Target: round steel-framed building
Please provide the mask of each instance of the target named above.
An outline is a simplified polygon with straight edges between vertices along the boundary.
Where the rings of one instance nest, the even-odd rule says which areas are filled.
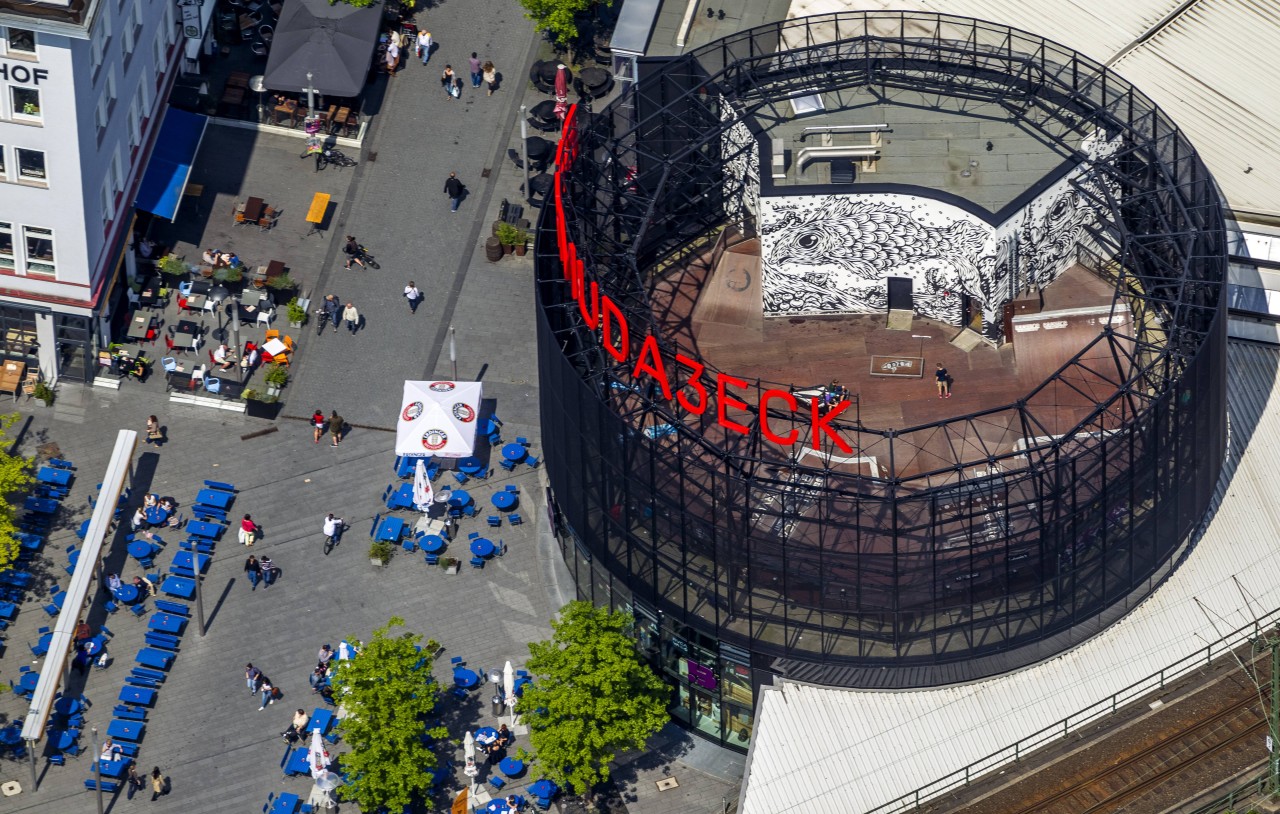
[[[834,686],[902,689],[978,679],[1046,659],[1104,628],[1149,594],[1174,567],[1208,508],[1226,445],[1224,276],[1226,259],[1222,201],[1193,147],[1146,97],[1102,66],[1040,37],[986,22],[931,13],[849,13],[791,20],[744,32],[678,58],[644,65],[633,89],[603,111],[572,108],[561,136],[554,187],[542,208],[535,247],[542,435],[557,533],[581,598],[634,613],[641,649],[673,686],[673,715],[708,737],[739,749],[749,742],[755,688],[777,675]],[[966,370],[950,400],[922,368],[935,359]],[[896,300],[906,305],[910,334],[883,328]],[[862,376],[868,359],[871,372],[854,394],[826,369],[848,363],[840,378]],[[937,186],[921,180],[929,161],[955,164]],[[838,177],[847,156],[859,172],[854,183]],[[830,158],[830,179],[806,167]],[[990,188],[975,193],[969,183],[984,172]],[[740,295],[758,310],[741,317]]]

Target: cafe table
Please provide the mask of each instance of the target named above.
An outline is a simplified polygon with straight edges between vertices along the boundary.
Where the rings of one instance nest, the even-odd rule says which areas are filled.
[[[397,489],[388,499],[388,508],[409,508],[413,506],[413,483],[402,483]]]
[[[518,462],[524,459],[527,454],[527,450],[524,445],[516,443],[510,443],[503,446],[502,450],[502,454],[505,459],[512,462]]]
[[[506,757],[501,760],[499,764],[500,771],[509,778],[520,774],[524,769],[524,762],[514,757]]]
[[[0,619],[11,620],[17,612],[17,607],[15,603],[7,601],[0,601]]]
[[[229,507],[235,496],[234,493],[212,489],[202,489],[197,493],[196,503],[221,509],[225,509]]]
[[[85,653],[91,656],[99,653],[106,647],[106,636],[101,634],[84,641],[84,649]]]
[[[27,497],[24,502],[24,507],[26,510],[44,514],[55,514],[59,505],[56,500],[45,498]]]
[[[189,535],[212,540],[216,539],[224,529],[222,525],[205,521],[197,521],[193,520],[188,522],[185,528]]]
[[[263,351],[271,356],[276,356],[287,352],[288,348],[280,339],[271,339],[263,344],[261,347]]]
[[[193,597],[195,592],[195,584],[194,579],[178,576],[166,576],[162,584],[161,589],[167,594],[181,597],[185,599],[189,599]]]
[[[426,553],[437,553],[443,549],[445,545],[445,541],[440,535],[425,535],[419,543],[420,548]]]
[[[44,466],[38,472],[36,477],[40,482],[60,486],[67,486],[70,482],[74,473],[69,470],[52,468],[54,467]]]
[[[261,217],[264,207],[264,202],[262,198],[258,197],[249,197],[246,201],[242,214],[245,222],[256,224]]]
[[[130,604],[137,600],[138,596],[138,588],[132,584],[123,584],[112,592],[116,599],[122,603],[126,604]]]
[[[50,744],[55,751],[62,752],[72,747],[76,742],[80,734],[78,730],[71,729],[69,730],[50,730],[48,734],[48,739]]]
[[[377,530],[376,539],[380,541],[395,542],[399,541],[404,529],[404,522],[401,518],[389,516],[382,520]]]
[[[518,493],[506,490],[502,490],[492,494],[491,501],[496,508],[504,511],[512,509],[515,507],[518,501]]]
[[[165,522],[168,518],[169,512],[161,506],[156,505],[145,508],[144,513],[146,520],[153,525],[159,525]]]
[[[455,489],[450,492],[448,499],[449,505],[456,508],[461,508],[469,505],[472,501],[470,494],[465,490],[459,489]]]
[[[0,745],[13,746],[21,743],[21,726],[16,724],[0,728]]]
[[[310,770],[309,763],[309,748],[305,746],[295,749],[291,754],[285,768],[284,773],[287,775],[292,775],[309,774]]]
[[[327,734],[332,723],[333,719],[333,714],[330,710],[322,708],[315,708],[306,728],[306,732],[310,733],[316,729],[320,729],[322,734]]]
[[[121,703],[133,704],[143,706],[148,706],[153,702],[156,694],[155,690],[150,688],[127,685],[121,689],[118,699]]]
[[[73,715],[81,710],[82,705],[78,698],[64,695],[55,700],[53,706],[54,711],[62,715]]]
[[[174,634],[180,634],[187,620],[183,617],[163,612],[157,612],[152,615],[148,624],[148,629]]]
[[[475,732],[474,737],[476,743],[482,746],[488,746],[497,741],[498,733],[495,728],[486,726],[478,728]]]
[[[469,456],[458,459],[457,464],[457,469],[468,475],[476,475],[484,470],[484,465],[476,456]]]
[[[273,802],[269,814],[293,814],[299,809],[300,799],[298,795],[290,793],[281,793]],[[304,773],[308,770],[304,767],[303,772],[295,772],[299,774]]]
[[[135,313],[129,324],[126,334],[129,339],[136,340],[143,340],[147,339],[147,334],[153,328],[151,315],[147,314]]]
[[[470,544],[470,550],[476,556],[484,558],[488,557],[494,553],[494,544],[486,538],[480,537],[472,540]]]
[[[453,674],[455,684],[461,688],[468,689],[477,685],[480,678],[477,673],[467,668],[460,667],[455,669]]]
[[[5,361],[0,370],[0,392],[12,393],[16,401],[21,388],[23,379],[26,369],[25,363],[14,361]]]
[[[135,558],[140,560],[151,556],[154,551],[153,545],[145,540],[136,540],[129,543],[127,547],[128,553]]]
[[[28,692],[34,692],[39,680],[39,673],[35,671],[28,671],[22,675],[17,683],[17,687],[22,690]]]
[[[130,742],[136,742],[141,738],[145,730],[145,723],[140,721],[113,719],[106,732],[110,737]]]
[[[41,655],[48,652],[48,649],[52,641],[53,636],[52,632],[41,635],[37,642],[37,649],[42,651]]]
[[[529,786],[528,790],[531,795],[544,799],[549,799],[555,795],[558,791],[558,787],[551,781],[544,778],[534,782]]]
[[[101,774],[106,777],[115,778],[120,778],[124,776],[132,760],[122,756],[119,760],[99,760],[99,766]]]
[[[140,664],[162,670],[167,670],[172,663],[174,655],[172,652],[161,650],[157,648],[147,647],[139,651],[135,660]]]
[[[172,566],[175,569],[180,569],[189,573],[195,570],[196,557],[198,556],[199,569],[202,573],[210,560],[209,556],[205,554],[193,555],[192,551],[180,551],[174,555]]]

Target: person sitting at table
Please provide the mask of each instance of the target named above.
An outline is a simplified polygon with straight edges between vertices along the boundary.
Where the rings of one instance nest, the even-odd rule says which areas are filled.
[[[135,512],[131,520],[131,524],[133,532],[137,532],[147,527],[148,522],[143,507],[138,507]]]
[[[154,584],[144,576],[135,576],[131,582],[139,592],[139,596],[155,596],[157,592]]]
[[[229,357],[229,350],[225,343],[220,345],[213,353],[213,359],[215,364],[222,370],[227,370],[234,364],[233,360]]]
[[[122,357],[122,369],[125,375],[134,377],[140,381],[144,379],[147,371],[147,367],[144,361],[140,358],[132,359],[128,357]]]
[[[122,747],[114,743],[109,736],[103,743],[99,759],[105,761],[115,761],[120,760],[123,753]]]
[[[92,638],[92,631],[85,621],[81,618],[76,627],[74,633],[74,638],[77,643]]]
[[[319,688],[327,682],[328,678],[328,669],[324,663],[318,663],[309,677],[309,682],[314,694],[319,692]]]
[[[123,586],[123,582],[118,574],[113,572],[107,576],[107,587],[113,592],[119,589]]]
[[[147,493],[144,497],[144,507],[153,507],[158,505],[159,499],[157,495],[153,493]]]
[[[144,259],[151,259],[155,251],[156,244],[148,238],[143,238],[138,242],[137,247],[138,255]]]
[[[260,354],[256,345],[252,342],[247,342],[245,350],[240,363],[242,368],[251,373],[256,369],[260,359]]]
[[[517,812],[520,810],[519,803],[515,795],[510,795],[506,798],[505,803],[509,812]]]
[[[503,750],[513,742],[513,735],[508,728],[506,724],[500,724],[496,741],[494,746]]]

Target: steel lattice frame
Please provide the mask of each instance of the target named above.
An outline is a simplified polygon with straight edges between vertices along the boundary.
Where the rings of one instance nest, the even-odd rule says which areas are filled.
[[[935,14],[851,12],[792,20],[743,32],[668,63],[641,79],[628,103],[578,117],[578,158],[562,170],[563,198],[544,206],[538,248],[543,419],[549,472],[568,525],[620,592],[708,635],[752,651],[754,666],[812,681],[853,686],[916,686],[988,675],[1046,657],[1095,632],[1155,588],[1200,521],[1211,496],[1225,445],[1225,315],[1220,292],[1226,265],[1222,206],[1211,177],[1191,146],[1151,101],[1102,66],[1040,37],[987,22]],[[759,425],[746,435],[725,434],[711,415],[689,416],[600,349],[565,284],[551,228],[559,204],[589,280],[614,300],[632,326],[647,326],[665,353],[689,352],[664,335],[664,315],[651,298],[654,284],[686,258],[707,249],[743,195],[742,181],[727,175],[723,131],[741,117],[785,120],[787,98],[864,87],[892,104],[897,93],[955,113],[971,103],[993,104],[1065,156],[1081,156],[1073,144],[1098,129],[1120,146],[1088,172],[1103,183],[1079,185],[1109,217],[1076,259],[1114,284],[1113,308],[1133,316],[1123,330],[1110,328],[1018,402],[907,430],[885,431],[845,422],[840,431],[889,465],[879,478],[801,462],[762,439]],[[1089,402],[1088,416],[1063,433],[1056,411],[1064,399]],[[650,439],[644,429],[669,424],[675,432]]]

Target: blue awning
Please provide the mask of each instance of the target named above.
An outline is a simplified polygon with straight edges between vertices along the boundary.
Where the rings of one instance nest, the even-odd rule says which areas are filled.
[[[207,124],[207,117],[170,107],[165,114],[147,169],[139,188],[135,204],[137,209],[154,214],[172,221],[178,209]]]

